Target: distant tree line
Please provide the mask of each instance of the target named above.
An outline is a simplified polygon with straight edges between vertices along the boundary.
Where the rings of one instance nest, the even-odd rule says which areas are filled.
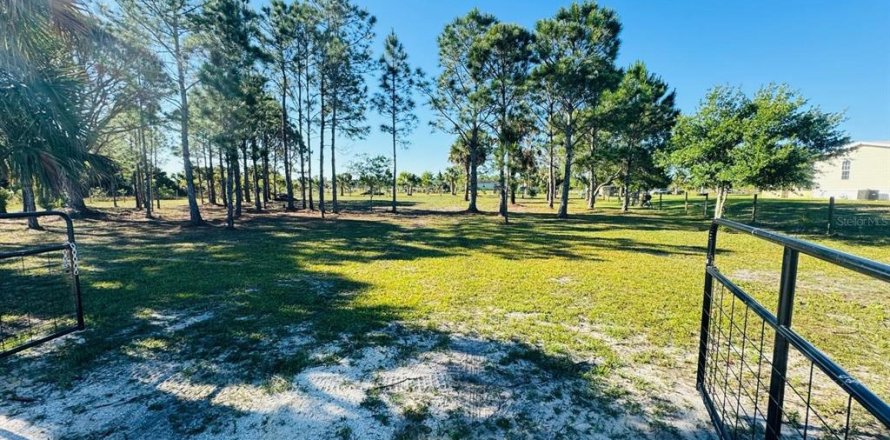
[[[340,211],[340,197],[357,184],[370,188],[370,196],[389,191],[393,213],[397,208],[397,194],[424,191],[463,193],[469,212],[476,212],[480,167],[491,164],[499,197],[499,213],[506,222],[518,188],[541,188],[559,218],[567,218],[570,189],[583,187],[590,210],[605,187],[619,186],[625,212],[632,192],[666,186],[672,181],[717,190],[719,216],[732,187],[785,188],[808,184],[815,160],[837,153],[848,140],[838,128],[843,115],[821,112],[784,85],[768,85],[750,97],[733,87],[718,87],[710,91],[695,114],[681,116],[675,105],[675,92],[640,60],[626,67],[616,65],[622,27],[615,12],[590,1],[574,3],[526,29],[475,9],[447,24],[438,37],[439,72],[433,77],[411,66],[407,52],[394,31],[387,34],[380,56],[374,57],[375,17],[349,0],[272,1],[257,11],[245,0],[117,0],[114,7],[88,9],[78,0],[8,0],[0,10],[3,67],[0,76],[0,207],[17,191],[27,212],[58,201],[75,214],[92,215],[84,200],[94,187],[135,197],[135,207],[151,217],[165,187],[158,159],[171,152],[183,162],[181,184],[188,199],[191,224],[202,224],[201,203],[223,204],[229,228],[246,208],[260,213],[280,198],[288,210]],[[398,169],[398,153],[419,123],[414,111],[419,103],[434,110],[433,128],[454,135],[448,157],[453,166],[437,174],[414,175]],[[371,129],[366,120],[370,110],[384,119],[379,129],[392,139],[388,155],[352,158],[345,168],[338,160],[338,141],[365,139]],[[373,93],[365,82],[369,75],[379,80]]]

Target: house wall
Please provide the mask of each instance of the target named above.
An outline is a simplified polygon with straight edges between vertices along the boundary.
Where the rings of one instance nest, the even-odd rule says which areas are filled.
[[[863,144],[841,156],[816,164],[816,176],[812,193],[812,197],[835,197],[841,199],[856,199],[860,190],[878,190],[880,199],[885,200],[890,199],[890,146],[876,146]],[[850,170],[849,179],[842,179],[842,165],[845,160],[850,160]]]

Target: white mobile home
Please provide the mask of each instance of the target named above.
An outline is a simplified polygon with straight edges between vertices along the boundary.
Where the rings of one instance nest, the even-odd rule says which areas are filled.
[[[877,142],[855,142],[845,147],[845,152],[836,157],[816,164],[816,172],[812,193],[812,197],[835,197],[839,199],[884,200],[890,199],[890,141],[881,141]]]

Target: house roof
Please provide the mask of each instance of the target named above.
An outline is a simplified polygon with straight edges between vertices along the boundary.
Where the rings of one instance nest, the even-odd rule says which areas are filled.
[[[890,139],[885,141],[857,141],[849,144],[844,147],[844,149],[855,149],[864,146],[868,146],[882,148],[890,148]]]

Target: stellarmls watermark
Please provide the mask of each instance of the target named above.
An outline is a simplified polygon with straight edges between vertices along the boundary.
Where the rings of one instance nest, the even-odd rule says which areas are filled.
[[[850,216],[836,216],[834,220],[838,226],[853,227],[861,228],[866,227],[890,227],[890,218],[878,217]]]

